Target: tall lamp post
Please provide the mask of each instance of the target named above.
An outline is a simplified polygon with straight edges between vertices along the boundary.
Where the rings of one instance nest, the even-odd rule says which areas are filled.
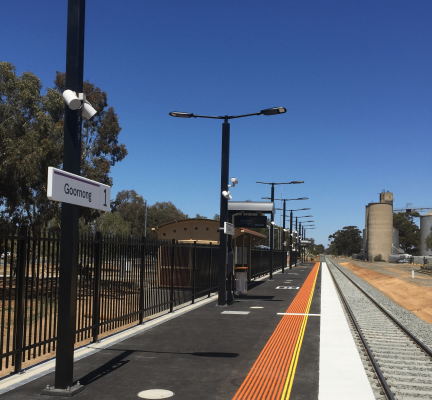
[[[310,210],[310,208],[303,208],[301,209],[292,210],[288,210],[286,211],[290,211],[290,226],[289,230],[290,234],[290,242],[289,247],[290,259],[290,263],[289,267],[291,271],[292,268],[292,255],[293,251],[292,247],[293,243],[292,244],[293,238],[293,212],[300,211]]]
[[[309,227],[307,229],[316,229],[314,226],[316,225],[305,225]],[[304,228],[304,233],[306,239],[306,229],[306,228]],[[306,253],[306,248],[305,250],[305,255]]]
[[[299,229],[300,235],[300,241],[305,238],[304,233],[304,223],[311,222],[315,222],[312,220],[308,221],[303,221],[303,225],[300,221]],[[300,251],[301,262],[305,261],[304,260],[304,253],[302,250],[301,241],[300,243],[300,247],[299,245]],[[304,216],[307,217],[312,217],[310,216]],[[297,218],[301,218],[303,217],[299,217]]]
[[[74,343],[76,327],[78,245],[79,235],[78,223],[79,215],[79,206],[62,202],[61,219],[60,268],[59,281],[58,315],[55,383],[54,387],[44,391],[44,394],[59,396],[65,395],[72,396],[83,390],[84,386],[74,385],[73,374]],[[68,0],[67,27],[66,62],[66,88],[77,93],[83,93],[84,37],[85,7],[85,0]],[[82,109],[74,110],[65,105],[63,170],[80,176]]]
[[[225,306],[227,302],[227,240],[224,230],[224,226],[228,219],[228,206],[229,192],[228,188],[229,172],[230,127],[228,120],[238,118],[253,116],[264,115],[268,116],[286,113],[285,107],[274,107],[262,110],[260,112],[234,116],[207,116],[184,112],[169,112],[170,116],[182,118],[203,118],[225,120],[222,124],[222,146],[221,169],[220,205],[220,221],[219,262],[218,285],[218,306]]]
[[[301,197],[303,198],[291,199],[276,199],[283,201],[283,209],[276,208],[276,210],[283,210],[283,229],[282,238],[283,252],[285,252],[285,236],[286,228],[285,230],[286,210],[286,201],[301,200],[306,200],[309,198],[305,197]],[[284,267],[286,267],[287,259],[285,259],[284,263],[282,266],[282,273],[284,273]],[[265,199],[269,199],[267,198],[262,198]]]
[[[140,199],[144,202],[145,208],[145,235],[144,235],[146,238],[146,234],[147,218],[147,200],[143,198],[144,197],[138,194],[137,193],[135,197],[138,199]]]
[[[272,210],[271,217],[270,242],[270,272],[269,281],[273,280],[273,249],[274,225],[274,214]],[[271,197],[270,199],[273,204],[274,200],[274,186],[276,185],[291,184],[301,184],[305,182],[303,181],[296,181],[280,183],[268,182],[261,182],[257,181],[256,183],[262,184],[266,184],[271,185]]]

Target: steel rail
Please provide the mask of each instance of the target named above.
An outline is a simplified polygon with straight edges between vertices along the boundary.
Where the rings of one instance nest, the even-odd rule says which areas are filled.
[[[389,400],[396,400],[382,372],[365,339],[348,303],[343,294],[330,269],[329,270],[330,274],[335,285],[347,310],[366,351],[384,391]]]
[[[428,354],[428,356],[432,358],[432,350],[421,341],[407,328],[395,318],[386,310],[378,303],[358,285],[349,277],[332,261],[330,261],[344,276],[364,294],[369,300],[400,328],[411,339],[424,351]]]

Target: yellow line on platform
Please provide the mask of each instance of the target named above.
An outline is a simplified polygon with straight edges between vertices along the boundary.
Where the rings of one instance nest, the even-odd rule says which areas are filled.
[[[290,365],[286,382],[282,393],[281,400],[288,400],[290,396],[295,374],[299,356],[301,347],[303,340],[309,312],[313,296],[319,269],[318,267],[315,277],[306,310],[303,320],[299,336],[298,337],[295,349],[293,358]]]

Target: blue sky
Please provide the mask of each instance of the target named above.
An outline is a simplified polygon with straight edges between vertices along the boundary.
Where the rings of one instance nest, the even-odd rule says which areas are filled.
[[[255,182],[286,182],[303,179],[304,184],[276,186],[276,198],[309,197],[308,201],[291,201],[288,208],[310,207],[317,228],[308,232],[319,243],[328,244],[328,236],[344,226],[354,225],[364,229],[365,204],[379,199],[378,193],[384,189],[394,192],[396,209],[411,203],[418,207],[432,207],[429,161],[432,120],[431,106],[432,80],[432,2],[428,0],[398,1],[393,0],[261,1],[205,1],[87,0],[84,76],[108,93],[108,103],[116,109],[122,129],[119,140],[126,145],[129,155],[112,169],[113,180],[112,197],[120,190],[134,189],[151,203],[169,200],[189,216],[204,215],[210,218],[219,211],[221,144],[221,121],[205,119],[179,119],[168,116],[169,111],[183,111],[215,116],[253,113],[269,107],[283,106],[288,109],[285,115],[249,117],[231,121],[230,176],[238,177],[239,183],[232,191],[233,200],[259,200],[270,195],[270,187]],[[52,87],[56,70],[65,71],[67,0],[16,0],[2,5],[0,16],[0,60],[14,63],[18,72],[31,71],[41,78],[44,87]]]

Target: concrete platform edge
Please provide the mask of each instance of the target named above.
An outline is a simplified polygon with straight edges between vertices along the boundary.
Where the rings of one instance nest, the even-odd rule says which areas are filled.
[[[375,398],[351,333],[338,296],[334,286],[326,263],[322,261],[321,316],[320,340],[319,383],[319,400],[343,400],[347,399],[356,400],[374,400]]]

